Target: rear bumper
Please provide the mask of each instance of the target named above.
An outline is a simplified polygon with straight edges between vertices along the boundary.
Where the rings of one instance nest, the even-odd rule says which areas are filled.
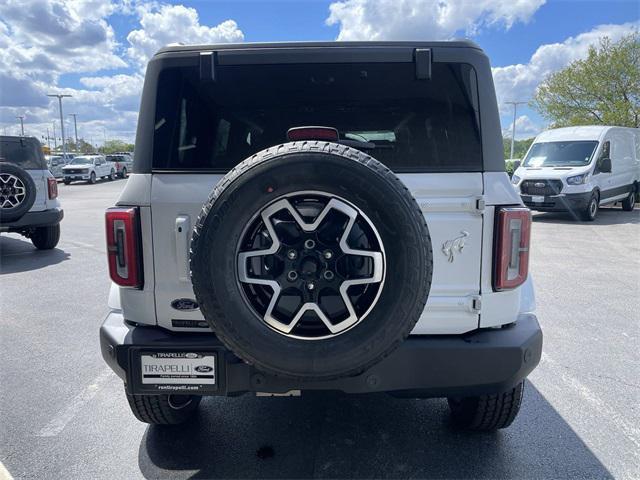
[[[19,231],[25,228],[40,227],[52,226],[58,224],[63,218],[64,214],[62,208],[56,208],[42,211],[28,212],[19,219],[12,222],[6,222],[0,223],[0,231],[6,232]]]
[[[125,382],[130,393],[148,393],[137,380],[137,372],[133,372],[139,350],[158,352],[167,351],[217,351],[217,390],[206,395],[231,395],[246,392],[284,393],[293,390],[338,390],[351,393],[390,392],[414,392],[420,396],[440,397],[453,396],[471,396],[508,390],[527,376],[539,363],[542,350],[542,332],[534,314],[521,314],[516,323],[500,329],[484,329],[458,336],[412,336],[388,357],[360,375],[329,381],[297,381],[265,374],[239,359],[212,334],[194,333],[173,333],[158,327],[134,326],[124,321],[120,312],[113,311],[108,315],[100,330],[101,351],[106,362]]]
[[[544,202],[532,202],[532,195],[527,195],[521,194],[522,202],[529,208],[533,210],[548,211],[580,211],[586,209],[592,196],[592,192],[582,192],[584,193],[560,194],[558,195],[544,196]]]

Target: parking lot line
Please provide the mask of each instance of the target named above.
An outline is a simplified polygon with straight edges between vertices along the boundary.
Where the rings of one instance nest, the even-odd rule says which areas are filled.
[[[71,401],[67,407],[58,412],[55,416],[45,427],[41,429],[37,436],[42,437],[50,437],[57,436],[74,417],[79,410],[93,398],[105,382],[114,375],[110,369],[105,369],[94,381],[75,397]]]

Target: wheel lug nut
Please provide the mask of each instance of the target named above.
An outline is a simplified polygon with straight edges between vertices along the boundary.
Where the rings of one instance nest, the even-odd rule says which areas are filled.
[[[314,248],[316,244],[314,240],[310,239],[307,239],[304,243],[305,248],[310,250]]]
[[[332,258],[333,256],[333,252],[329,250],[325,250],[323,253],[324,258],[328,260]]]
[[[314,282],[308,282],[306,286],[308,290],[312,290],[316,287],[315,286]]]
[[[289,271],[287,274],[287,279],[290,281],[295,281],[298,277],[298,273],[295,271]]]
[[[297,252],[294,250],[289,250],[287,253],[287,257],[292,260],[296,259],[297,257]]]
[[[332,271],[328,270],[327,270],[323,273],[323,277],[327,280],[329,281],[333,280],[334,277],[334,273]]]

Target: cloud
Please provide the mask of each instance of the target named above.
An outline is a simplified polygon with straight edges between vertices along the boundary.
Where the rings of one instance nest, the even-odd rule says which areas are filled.
[[[18,106],[29,107],[46,106],[48,103],[48,99],[42,95],[42,93],[35,84],[25,77],[13,76],[6,72],[0,71],[0,106],[20,107]]]
[[[196,10],[179,5],[163,5],[143,0],[0,0],[0,121],[8,133],[17,133],[15,115],[25,115],[25,132],[41,139],[48,129],[52,132],[52,122],[56,121],[59,137],[58,102],[47,97],[47,93],[58,92],[73,95],[64,100],[64,113],[78,113],[79,136],[93,137],[94,143],[102,143],[104,130],[108,137],[130,141],[134,139],[143,78],[140,68],[156,50],[168,43],[180,41],[187,43],[214,43],[243,40],[244,35],[232,19],[213,26],[201,25]],[[140,26],[118,41],[110,21],[113,14],[135,17]],[[64,88],[65,74],[82,75],[76,88]],[[67,116],[67,134],[72,131]]]
[[[534,137],[541,132],[544,128],[543,126],[533,121],[526,115],[519,115],[516,120],[516,134],[515,136],[517,140],[521,139]],[[510,121],[506,127],[502,131],[504,137],[511,138],[512,129],[513,125],[513,121]]]
[[[505,101],[528,101],[532,98],[539,83],[548,75],[565,67],[570,63],[578,59],[585,58],[590,46],[597,45],[600,38],[606,36],[615,41],[639,28],[640,22],[634,22],[617,25],[613,24],[601,25],[588,32],[567,39],[561,43],[548,44],[540,46],[531,57],[528,63],[493,68],[493,77],[499,104],[502,113],[508,112],[512,107],[504,104]]]
[[[329,8],[331,14],[325,22],[329,25],[340,25],[340,31],[337,40],[428,40],[448,39],[457,34],[473,35],[482,28],[498,25],[508,29],[516,22],[527,22],[540,7],[544,4],[546,0],[473,0],[345,0],[332,3]]]
[[[141,29],[131,31],[127,36],[130,46],[127,50],[127,55],[141,66],[145,66],[149,58],[160,48],[171,43],[181,42],[189,44],[207,44],[233,42],[240,42],[244,40],[244,35],[234,20],[227,20],[213,27],[200,24],[197,10],[180,5],[163,5],[159,7],[141,7],[139,11],[141,16],[140,21]]]
[[[109,13],[116,8],[115,3],[107,1],[101,2],[102,7],[93,9],[89,8],[90,2],[83,0],[68,1],[56,0],[6,0],[0,3],[0,54],[0,66],[4,71],[27,70],[38,70],[39,61],[46,57],[49,77],[60,73],[76,71],[89,72],[110,68],[123,68],[128,65],[116,53],[117,45],[113,28],[99,15]]]

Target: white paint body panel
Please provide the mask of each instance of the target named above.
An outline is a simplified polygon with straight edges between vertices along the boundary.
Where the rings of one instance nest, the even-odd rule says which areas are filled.
[[[407,174],[399,175],[422,209],[431,235],[434,263],[432,287],[426,307],[412,334],[458,334],[484,327],[515,322],[519,312],[525,311],[533,305],[531,286],[523,298],[524,287],[508,292],[493,293],[491,284],[493,249],[493,204],[519,204],[520,200],[505,173],[444,173],[440,174]],[[189,277],[188,250],[193,226],[204,202],[222,175],[188,174],[131,175],[118,205],[140,205],[143,237],[144,289],[140,290],[114,287],[109,300],[110,309],[121,310],[125,318],[136,323],[157,324],[168,329],[180,331],[206,331],[206,328],[173,328],[172,320],[203,320],[200,311],[177,311],[170,306],[174,299],[195,298]],[[443,251],[444,244],[461,236],[463,231],[467,233],[462,251],[455,251],[453,262]]]
[[[48,191],[47,178],[52,174],[47,170],[32,170],[30,169],[26,171],[31,177],[36,187],[36,191],[35,200],[29,211],[33,212],[45,210],[49,208],[56,208],[49,202],[56,202],[48,200]]]
[[[477,208],[478,201],[482,199],[483,185],[481,173],[444,173],[442,174],[405,174],[399,176],[411,192],[425,214],[433,248],[433,270],[432,285],[426,307],[412,333],[417,334],[432,334],[461,333],[478,328],[479,313],[473,308],[473,302],[480,292],[480,275],[483,216]],[[449,257],[442,252],[443,246],[446,242],[461,236],[465,231],[467,235],[462,252],[454,252],[453,262],[449,262]]]

